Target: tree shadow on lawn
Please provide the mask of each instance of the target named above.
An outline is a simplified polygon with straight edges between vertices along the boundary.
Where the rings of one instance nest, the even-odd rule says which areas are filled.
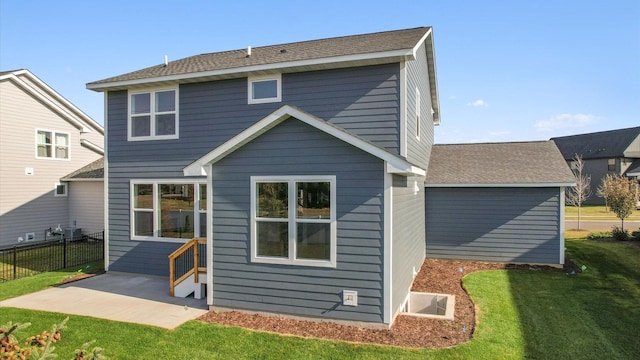
[[[637,260],[640,256],[640,250],[620,244],[611,244],[607,246],[594,246],[597,242],[585,240],[567,243],[568,253],[575,261],[578,266],[586,265],[584,272],[568,270],[557,272],[509,271],[509,280],[514,307],[518,315],[523,338],[526,358],[575,358],[586,359],[639,358],[640,346],[637,321],[640,317],[640,267]]]

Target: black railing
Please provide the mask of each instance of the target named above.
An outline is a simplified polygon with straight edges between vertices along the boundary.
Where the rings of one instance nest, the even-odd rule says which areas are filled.
[[[92,234],[82,235],[71,238],[65,238],[18,245],[10,247],[0,248],[0,282],[4,282],[33,275],[44,272],[53,271],[97,261],[104,259],[104,231]]]

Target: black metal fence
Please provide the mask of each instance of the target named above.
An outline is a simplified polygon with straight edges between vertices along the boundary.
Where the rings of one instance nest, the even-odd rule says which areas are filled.
[[[0,248],[0,283],[49,271],[53,271],[97,261],[104,259],[104,231],[92,234],[82,235],[72,238],[65,238],[34,243],[17,245],[10,247]]]

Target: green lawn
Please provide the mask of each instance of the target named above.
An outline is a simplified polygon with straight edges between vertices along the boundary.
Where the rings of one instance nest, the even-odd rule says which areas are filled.
[[[74,349],[87,341],[96,339],[95,345],[106,348],[105,353],[110,359],[143,359],[160,358],[183,359],[372,359],[422,359],[426,358],[461,359],[507,359],[538,358],[561,359],[640,359],[640,342],[638,338],[638,321],[640,314],[640,250],[622,243],[567,239],[566,243],[569,256],[579,264],[588,266],[586,271],[576,275],[531,271],[500,270],[472,273],[464,278],[463,283],[478,308],[478,328],[473,340],[456,347],[436,350],[426,349],[417,350],[308,339],[249,331],[239,328],[191,321],[172,331],[152,327],[122,323],[71,315],[61,342],[56,345],[61,359],[71,358]],[[32,322],[32,332],[39,332],[64,319],[67,315],[7,308],[0,310],[0,321]],[[0,284],[0,294],[4,295],[14,282]]]
[[[616,217],[615,213],[610,210],[607,211],[604,205],[583,205],[581,208],[581,220],[620,220]],[[578,207],[566,205],[565,208],[565,220],[577,220],[578,216]],[[640,220],[640,210],[635,210],[626,220]]]

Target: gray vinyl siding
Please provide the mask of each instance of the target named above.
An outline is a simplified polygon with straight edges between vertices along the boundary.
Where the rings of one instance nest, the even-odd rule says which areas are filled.
[[[604,205],[605,203],[604,198],[597,196],[597,189],[601,184],[606,175],[609,174],[613,175],[621,173],[618,171],[608,171],[608,158],[600,158],[598,159],[588,159],[584,160],[583,174],[591,177],[590,187],[592,194],[585,202],[585,204],[600,205]],[[620,167],[619,166],[620,159],[616,159],[616,168]],[[569,165],[572,163],[569,160]]]
[[[359,321],[382,322],[383,264],[383,209],[384,167],[382,161],[295,119],[288,119],[213,165],[213,305],[218,306],[316,317]],[[252,263],[250,259],[250,177],[269,175],[336,175],[337,221],[337,268],[330,268]],[[341,306],[343,289],[358,290],[358,307]]]
[[[71,224],[75,224],[75,228],[80,228],[84,234],[89,234],[104,231],[104,181],[75,181],[69,183],[68,187],[69,197],[69,217]]]
[[[392,204],[392,254],[392,305],[391,314],[395,315],[406,298],[413,282],[414,271],[418,272],[424,260],[425,254],[425,228],[424,185],[424,177],[408,177],[393,175]],[[417,182],[418,192],[415,192]]]
[[[36,240],[44,240],[45,229],[59,226],[63,228],[71,227],[73,223],[69,216],[69,197],[54,197],[55,184],[64,176],[99,158],[100,155],[82,146],[81,139],[89,139],[97,145],[102,146],[102,136],[95,128],[89,133],[83,133],[66,118],[54,111],[51,107],[11,81],[5,80],[0,82],[0,246],[16,245],[20,236],[25,239],[27,233],[33,232]],[[36,157],[36,129],[69,133],[69,159],[45,159]],[[28,83],[54,103],[71,113],[75,111],[54,99],[51,94],[23,76],[19,78]],[[33,168],[33,175],[25,175],[25,168]]]
[[[416,53],[416,60],[406,62],[406,90],[407,96],[406,101],[407,109],[406,113],[407,119],[407,160],[427,170],[430,156],[431,148],[434,142],[434,123],[433,116],[431,112],[432,104],[427,63],[425,44],[423,43],[418,49]],[[416,88],[420,90],[421,112],[420,140],[416,138]]]
[[[426,188],[426,223],[427,257],[436,258],[493,261],[543,263],[558,264],[560,259],[560,199],[560,188]]]
[[[366,139],[395,153],[399,153],[399,64],[390,64],[351,69],[341,69],[282,75],[282,102],[247,105],[247,78],[187,84],[179,86],[179,139],[127,142],[127,111],[128,91],[113,91],[108,93],[107,109],[109,186],[109,218],[110,270],[147,273],[162,275],[168,274],[168,255],[180,245],[148,241],[142,242],[130,240],[129,184],[131,179],[184,179],[182,169],[191,162],[225,142],[284,104],[294,105]],[[353,189],[354,199],[358,199],[358,189]],[[325,154],[334,153],[333,149],[325,148]],[[352,164],[346,167],[357,169],[360,164]],[[368,230],[364,227],[361,233],[366,234]],[[286,151],[286,158],[293,154]],[[342,163],[347,164],[350,160],[346,159]]]

